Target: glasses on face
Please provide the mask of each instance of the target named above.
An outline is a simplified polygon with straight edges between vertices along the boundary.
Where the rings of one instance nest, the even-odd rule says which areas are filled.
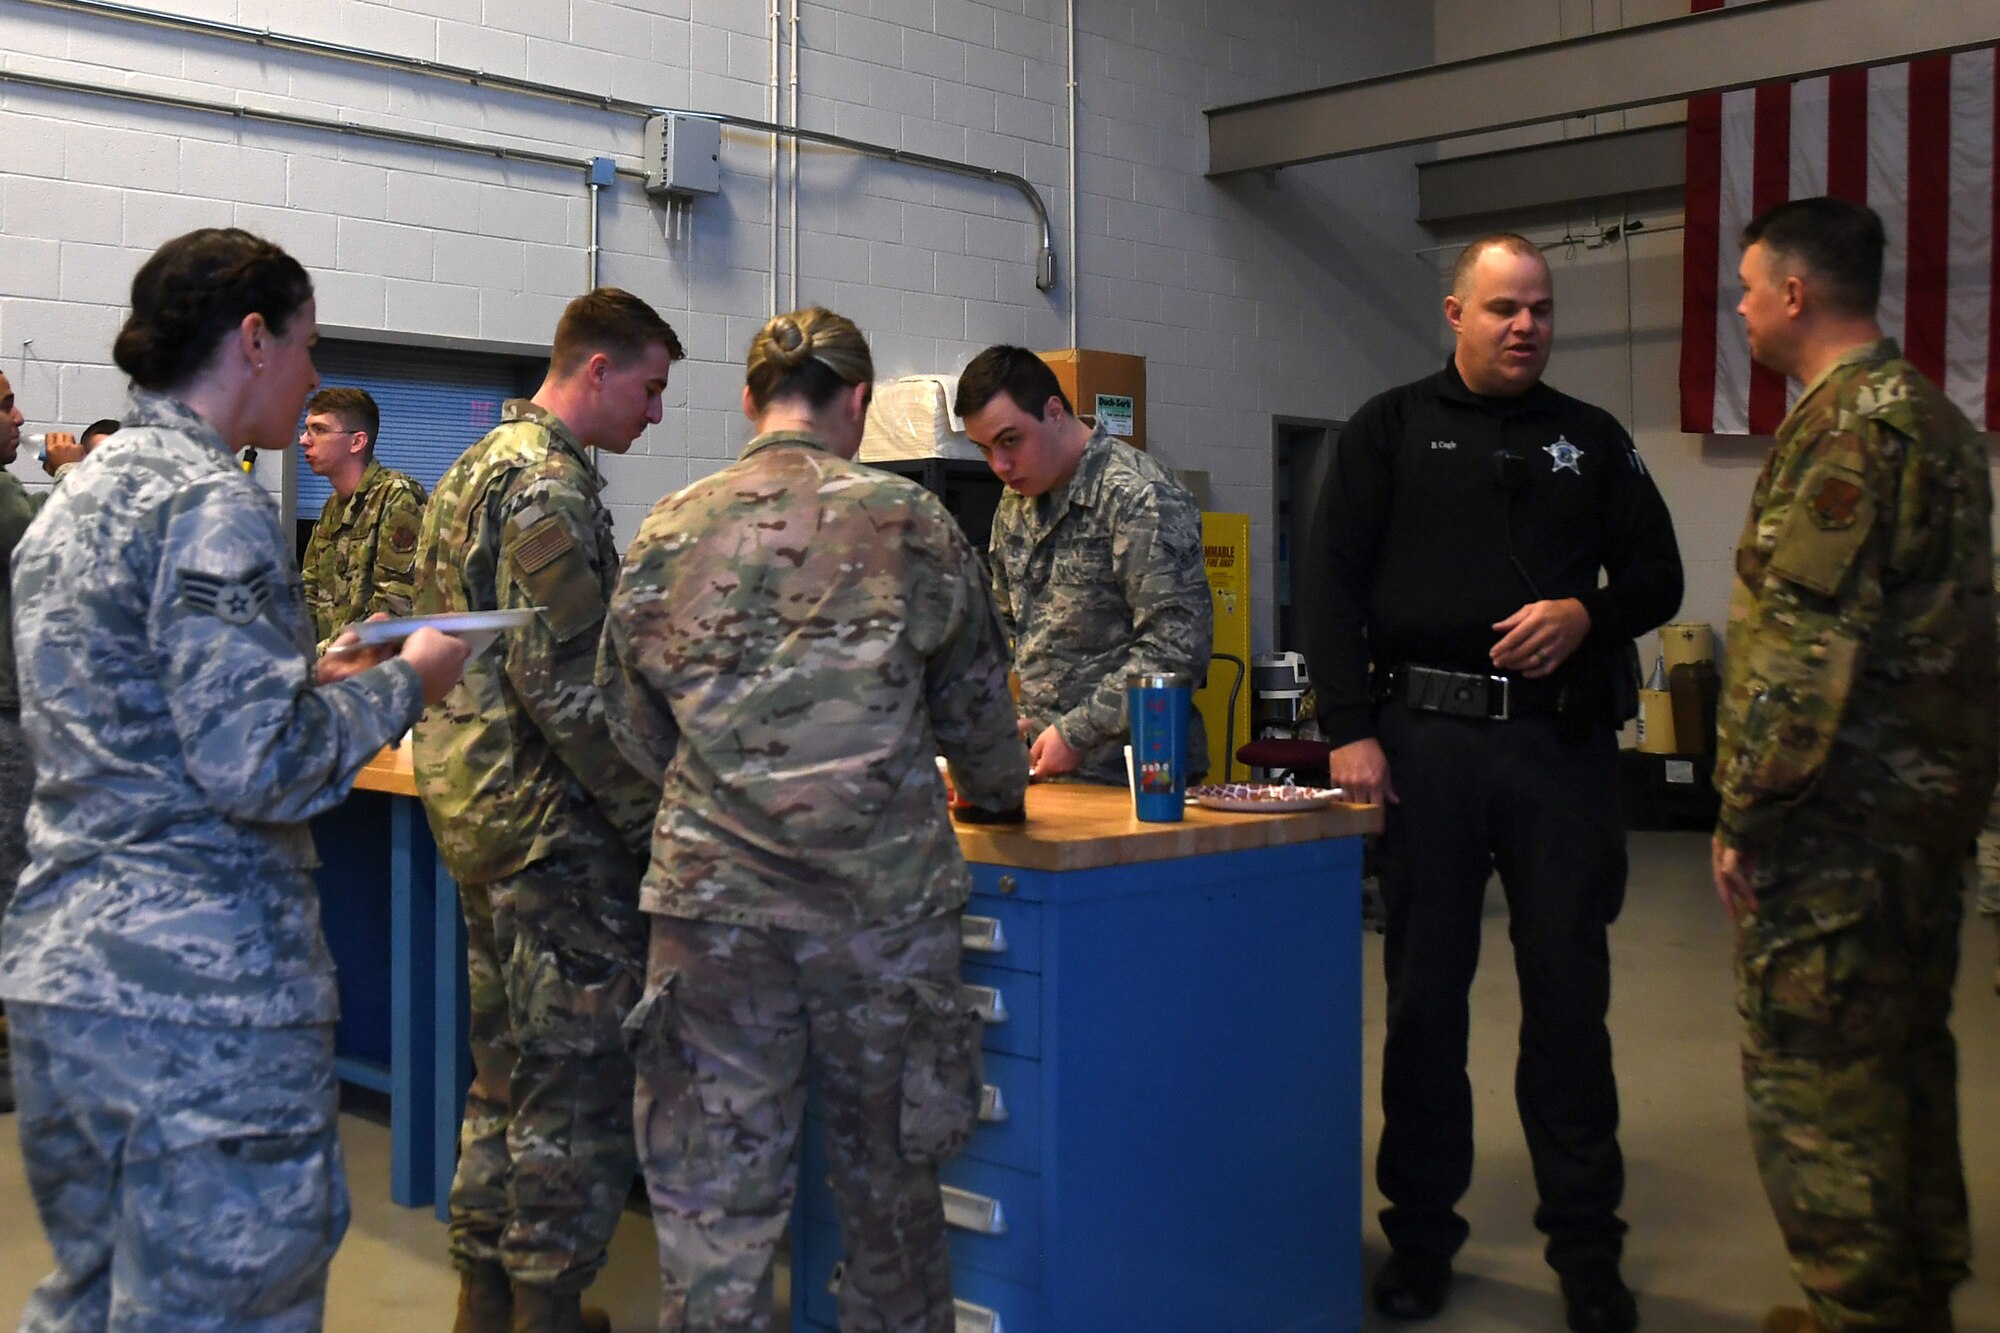
[[[313,440],[321,440],[329,437],[351,435],[359,432],[352,430],[341,430],[316,422],[309,422],[305,425],[303,433]]]

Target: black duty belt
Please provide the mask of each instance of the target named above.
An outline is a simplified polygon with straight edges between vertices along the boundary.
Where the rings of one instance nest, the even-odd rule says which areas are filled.
[[[1392,666],[1378,674],[1378,695],[1383,701],[1399,703],[1411,709],[1496,721],[1558,713],[1561,708],[1563,690],[1552,682],[1499,674],[1471,673],[1407,663]]]

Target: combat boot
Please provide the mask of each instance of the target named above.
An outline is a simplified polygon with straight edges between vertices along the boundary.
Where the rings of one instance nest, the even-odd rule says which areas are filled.
[[[511,1333],[513,1302],[508,1278],[503,1268],[496,1264],[479,1263],[459,1270],[460,1282],[459,1298],[452,1333]]]
[[[515,1283],[513,1287],[513,1318],[511,1333],[612,1333],[608,1315],[600,1309],[582,1306],[580,1292],[533,1284]]]
[[[1777,1306],[1767,1312],[1762,1327],[1763,1333],[1830,1333],[1808,1309],[1790,1306]]]

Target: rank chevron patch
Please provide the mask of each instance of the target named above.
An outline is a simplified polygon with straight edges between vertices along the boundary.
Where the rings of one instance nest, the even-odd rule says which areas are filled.
[[[214,615],[229,624],[246,625],[256,619],[271,601],[272,570],[259,569],[235,578],[188,570],[179,571],[178,578],[181,599],[196,610]]]

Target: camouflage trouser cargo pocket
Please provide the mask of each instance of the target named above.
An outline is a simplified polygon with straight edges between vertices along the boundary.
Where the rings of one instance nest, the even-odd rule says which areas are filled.
[[[910,993],[910,1021],[906,1039],[900,1084],[899,1151],[904,1160],[918,1164],[934,1164],[952,1157],[967,1145],[975,1128],[983,1071],[980,1046],[982,1027],[979,1015],[966,1006],[957,987],[913,979],[906,983]]]
[[[1964,889],[1963,854],[1814,831],[1811,842],[1773,849],[1757,882],[1759,908],[1738,926],[1738,1003],[1744,1022],[1742,1061],[1750,1134],[1762,1181],[1791,1255],[1793,1273],[1826,1328],[1923,1327],[1916,1315],[1923,1288],[1948,1290],[1965,1275],[1968,1244],[1955,1088],[1957,1059],[1948,1024]]]
[[[1864,915],[1821,919],[1808,926],[1797,926],[1745,953],[1739,961],[1738,1009],[1753,1043],[1761,1049],[1793,1055],[1841,1054],[1867,1038],[1875,1008],[1868,1003],[1873,989],[1877,948]]]
[[[339,1142],[331,1024],[278,1028],[192,1026],[23,1003],[14,1009],[17,1060],[24,1076],[20,1131],[24,1173],[55,1257],[55,1271],[31,1295],[20,1326],[27,1329],[142,1329],[149,1333],[305,1333],[322,1327],[327,1267],[349,1223],[349,1207]]]
[[[149,1288],[161,1302],[152,1315],[163,1323],[198,1310],[229,1311],[244,1324],[271,1318],[277,1328],[320,1307],[329,1264],[348,1225],[348,1203],[335,1131],[330,1128],[311,1133],[232,1137],[194,1145],[131,1165],[126,1183],[133,1214],[154,1219],[126,1229],[128,1263],[147,1272]]]
[[[650,984],[622,1025],[623,1038],[634,1065],[636,1089],[634,1109],[637,1146],[642,1166],[652,1163],[678,1163],[698,1152],[704,1142],[704,1114],[696,1086],[692,1059],[678,1032],[675,992],[680,976],[670,971]]]

